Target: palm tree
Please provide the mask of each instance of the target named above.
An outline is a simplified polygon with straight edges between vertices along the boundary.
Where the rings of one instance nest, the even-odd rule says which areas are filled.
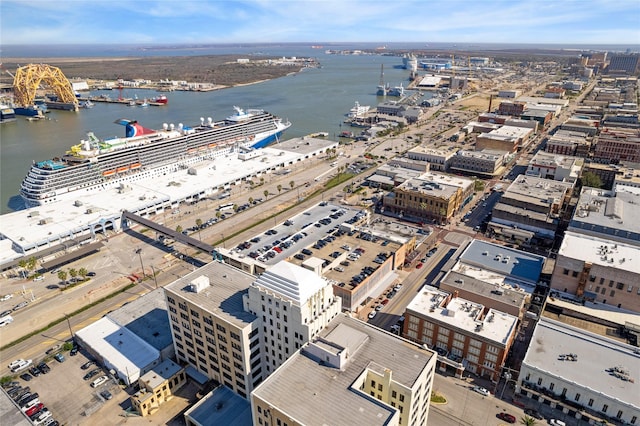
[[[253,205],[254,200],[253,197],[249,197],[248,201],[250,205]]]
[[[526,426],[533,426],[537,423],[535,419],[529,416],[526,415],[520,419],[520,423]]]
[[[282,185],[278,184],[277,187],[277,189],[279,193],[280,194],[282,190]]]
[[[183,229],[184,228],[180,225],[176,226],[176,232],[178,233],[182,233]]]
[[[220,211],[217,211],[215,215],[218,220],[221,218],[222,214]]]
[[[236,203],[235,205],[234,203],[233,208],[234,213],[237,213],[237,211],[239,207]]]
[[[72,278],[75,283],[75,280],[78,275],[78,271],[76,269],[72,268],[68,271],[70,277]]]
[[[263,185],[264,183],[264,179],[265,181],[264,177],[260,177],[260,184]]]
[[[83,282],[85,280],[88,273],[87,269],[83,267],[78,270],[78,275],[82,278]]]
[[[269,191],[265,189],[263,193],[265,197],[265,199],[268,198],[269,192]]]
[[[293,189],[295,187],[295,183],[292,179],[289,183],[290,188]]]
[[[57,277],[62,281],[63,285],[67,286],[66,285],[67,275],[68,275],[66,271],[60,270],[59,272],[58,270]]]

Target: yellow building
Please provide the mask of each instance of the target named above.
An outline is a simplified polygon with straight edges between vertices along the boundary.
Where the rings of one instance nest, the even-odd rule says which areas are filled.
[[[132,407],[143,417],[154,414],[165,401],[170,401],[173,397],[173,393],[187,382],[187,377],[183,367],[167,359],[150,371],[141,377],[138,382],[140,390],[131,397]]]
[[[425,222],[448,223],[451,219],[472,197],[474,188],[473,180],[457,176],[430,173],[426,173],[418,177],[411,179],[398,186],[395,190],[384,197],[383,204],[384,211],[406,218],[411,218]]]

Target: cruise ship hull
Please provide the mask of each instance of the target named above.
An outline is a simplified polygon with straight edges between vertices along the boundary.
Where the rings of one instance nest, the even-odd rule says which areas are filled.
[[[20,194],[27,208],[44,205],[65,200],[74,201],[79,194],[86,195],[140,181],[146,181],[196,165],[201,162],[223,158],[244,148],[260,149],[278,140],[291,124],[261,110],[251,110],[247,113],[237,109],[243,114],[229,117],[224,121],[203,123],[193,128],[181,126],[177,129],[165,125],[164,130],[156,131],[144,128],[134,121],[121,119],[116,122],[127,126],[126,137],[100,141],[92,135],[86,140],[75,146],[62,157],[34,163],[22,183]]]

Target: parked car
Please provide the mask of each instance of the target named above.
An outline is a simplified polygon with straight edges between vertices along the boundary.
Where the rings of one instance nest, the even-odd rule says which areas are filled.
[[[486,388],[478,386],[474,386],[476,387],[473,387],[473,391],[474,391],[484,396],[490,396],[490,393]]]
[[[108,377],[105,375],[103,375],[94,380],[91,384],[91,387],[95,388],[98,387],[103,384],[108,380]]]
[[[41,372],[38,368],[34,366],[35,367],[33,367],[29,369],[29,373],[34,377],[40,376]]]
[[[516,421],[515,415],[514,417],[513,415],[503,412],[501,412],[497,414],[497,417],[502,420],[507,422],[508,423],[515,423]]]
[[[371,319],[372,319],[376,316],[377,312],[378,311],[373,310],[375,311],[371,311],[368,315],[368,318]]]
[[[78,345],[74,345],[72,349],[71,349],[69,354],[70,356],[74,356],[78,354],[79,349]]]
[[[13,361],[9,366],[10,370],[14,373],[24,370],[29,367],[32,363],[31,359],[26,360],[22,359],[20,359]]]
[[[63,363],[65,361],[65,357],[60,353],[59,353],[54,356],[54,359],[60,363]]]
[[[563,421],[556,419],[551,419],[549,422],[550,425],[557,426],[566,426],[566,423]]]
[[[28,373],[24,373],[19,376],[22,380],[26,381],[30,381],[32,378],[32,376]]]
[[[42,374],[46,374],[50,371],[50,367],[44,362],[41,362],[37,367],[40,371]]]
[[[84,375],[83,380],[88,380],[90,379],[101,372],[101,369],[98,368],[91,371]]]
[[[91,366],[96,365],[96,361],[92,360],[88,361],[81,366],[81,369],[84,370],[89,369]]]
[[[544,418],[539,412],[533,409],[525,409],[524,412],[527,415],[534,418],[539,420],[543,420]]]
[[[100,394],[105,400],[109,400],[112,399],[112,394],[107,390],[103,390],[105,391],[100,392]]]

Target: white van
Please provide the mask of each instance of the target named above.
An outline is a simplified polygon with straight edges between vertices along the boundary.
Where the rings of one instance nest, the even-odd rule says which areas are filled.
[[[0,327],[3,327],[13,322],[13,318],[11,315],[7,315],[1,318],[0,319]]]
[[[103,375],[94,380],[91,384],[91,387],[95,388],[103,384],[104,383],[108,380],[108,377],[105,375]]]

